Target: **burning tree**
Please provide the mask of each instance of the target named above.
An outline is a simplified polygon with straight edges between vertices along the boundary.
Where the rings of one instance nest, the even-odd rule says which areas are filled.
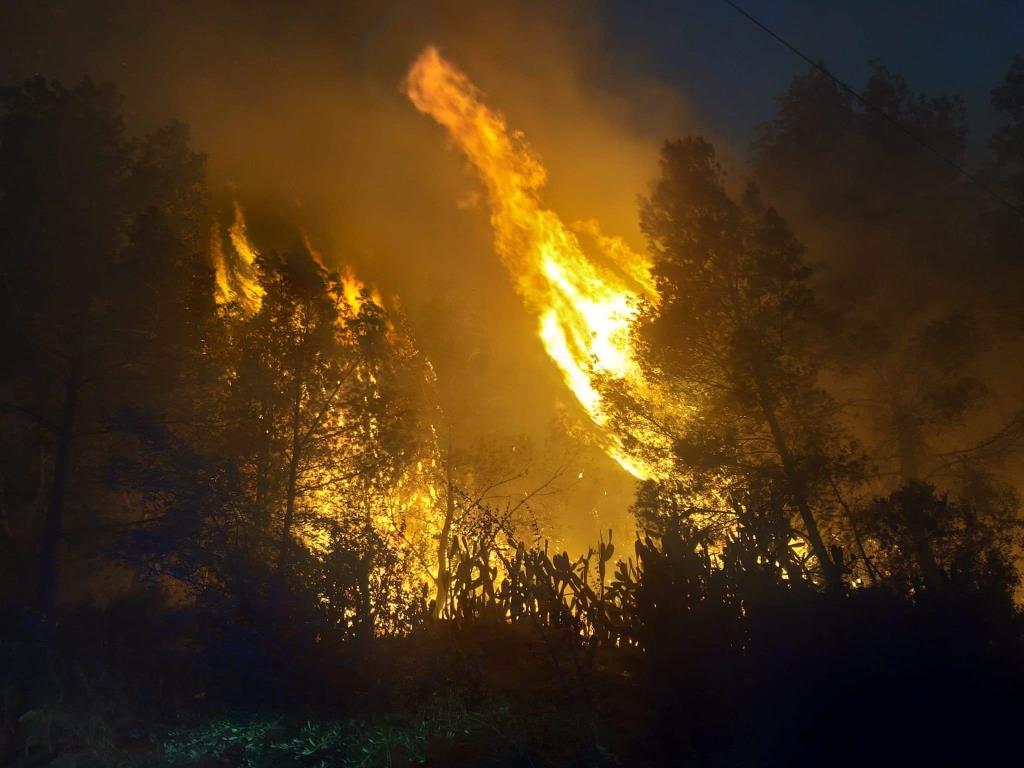
[[[308,249],[299,253],[255,257],[257,290],[242,285],[236,296],[261,296],[257,307],[225,304],[236,348],[226,371],[226,440],[237,459],[259,541],[272,542],[278,569],[287,570],[298,546],[335,567],[347,562],[358,604],[352,607],[365,631],[372,634],[375,615],[408,600],[417,580],[409,574],[413,547],[407,537],[428,535],[434,503],[417,468],[429,454],[429,430],[420,391],[426,372],[414,346],[386,313],[379,298],[352,275],[328,272],[318,254]],[[342,599],[341,591],[324,595],[326,601]],[[413,516],[413,507],[427,507],[425,513]],[[242,249],[259,253],[246,241]]]

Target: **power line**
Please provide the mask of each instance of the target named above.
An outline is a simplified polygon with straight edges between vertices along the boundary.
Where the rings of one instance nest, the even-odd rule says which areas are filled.
[[[1016,205],[971,173],[958,162],[935,148],[891,115],[883,111],[879,116],[932,155],[990,196],[994,200],[1024,218],[1024,209]],[[738,13],[812,67],[827,77],[840,89],[851,96],[863,106],[868,107],[868,101],[856,90],[829,70],[823,63],[814,60],[731,0],[721,0]]]

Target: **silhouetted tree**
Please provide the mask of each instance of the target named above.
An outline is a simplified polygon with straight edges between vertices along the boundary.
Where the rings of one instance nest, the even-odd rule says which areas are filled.
[[[766,195],[796,226],[818,263],[817,293],[835,314],[829,348],[846,370],[827,384],[838,399],[858,404],[850,424],[863,436],[880,471],[907,480],[931,476],[947,467],[953,455],[987,463],[1019,446],[1021,415],[1008,401],[995,432],[990,418],[979,418],[982,398],[1008,386],[1006,378],[986,364],[989,354],[1011,354],[1021,327],[1006,316],[1019,310],[1005,288],[1017,281],[1018,268],[992,241],[1005,216],[990,213],[994,200],[938,156],[967,168],[967,123],[962,98],[916,94],[902,77],[876,62],[858,101],[816,68],[796,78],[779,98],[776,117],[763,125],[754,147],[754,176]],[[1013,143],[1009,126],[993,144],[1001,163],[1007,163],[1005,152]],[[1012,73],[993,100],[1008,107],[1012,104]]]
[[[1002,596],[1010,603],[1017,580],[1010,565],[1021,543],[1021,521],[1016,517],[1017,501],[1010,497],[982,506],[949,499],[925,483],[912,482],[883,499],[877,499],[867,515],[869,534],[880,543],[886,573],[893,579],[917,590],[940,591],[949,587],[978,589]]]
[[[58,552],[70,493],[82,503],[96,488],[96,472],[104,462],[94,447],[86,454],[81,442],[110,433],[116,415],[139,407],[166,414],[176,377],[190,370],[187,359],[197,360],[213,306],[209,288],[211,277],[196,234],[206,227],[204,160],[189,149],[185,129],[175,125],[138,140],[127,135],[120,116],[120,100],[114,89],[86,81],[72,89],[38,78],[0,92],[0,253],[2,257],[2,303],[11,363],[5,370],[2,399],[5,418],[29,418],[36,426],[46,497],[39,527],[39,594],[42,605],[49,609],[56,597]]]
[[[962,99],[915,94],[903,78],[876,62],[858,101],[817,68],[793,79],[787,91],[778,97],[776,117],[762,125],[754,149],[754,177],[768,199],[796,224],[821,267],[819,279],[823,299],[859,312],[888,328],[898,321],[897,330],[920,309],[954,287],[945,279],[957,275],[972,280],[964,255],[969,252],[970,226],[978,215],[979,194],[922,144],[956,162],[964,162],[967,130]]]
[[[741,485],[774,481],[784,488],[783,504],[797,513],[802,531],[830,589],[841,587],[841,568],[821,531],[822,511],[811,508],[816,493],[829,479],[848,474],[854,469],[851,450],[835,419],[835,405],[819,384],[819,322],[801,247],[777,212],[762,205],[752,188],[736,203],[725,190],[723,173],[710,144],[697,137],[667,144],[663,150],[660,174],[641,210],[641,226],[649,242],[662,303],[651,313],[644,330],[648,363],[673,391],[671,401],[681,403],[689,411],[679,419],[674,440],[678,472],[738,478]]]
[[[1024,56],[1016,56],[1002,82],[993,89],[991,97],[992,104],[1008,121],[997,130],[991,141],[991,149],[998,178],[1015,197],[1018,204],[1024,201]]]

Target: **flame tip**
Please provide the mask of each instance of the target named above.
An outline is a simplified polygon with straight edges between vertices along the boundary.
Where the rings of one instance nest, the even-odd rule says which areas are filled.
[[[548,174],[521,131],[509,129],[503,116],[486,105],[482,93],[462,71],[442,57],[435,47],[428,45],[410,66],[404,89],[414,107],[447,129],[453,141],[475,167],[488,193],[496,249],[512,275],[517,290],[530,310],[538,319],[538,336],[552,361],[599,433],[605,451],[628,472],[641,480],[652,472],[641,460],[628,455],[611,429],[596,375],[609,376],[639,389],[646,386],[633,349],[632,332],[644,296],[655,302],[657,294],[647,261],[630,249],[623,239],[604,236],[593,218],[571,228],[553,211],[542,206],[540,195]],[[576,231],[591,234],[606,264],[587,257]]]

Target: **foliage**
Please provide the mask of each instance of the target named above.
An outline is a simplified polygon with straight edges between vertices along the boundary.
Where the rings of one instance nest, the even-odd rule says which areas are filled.
[[[70,89],[38,79],[0,91],[0,307],[8,365],[0,377],[0,691],[0,762],[94,765],[656,765],[752,765],[880,762],[875,750],[902,764],[981,762],[1012,739],[1016,712],[1002,704],[1024,684],[1024,638],[1019,607],[1020,502],[1000,471],[1024,436],[1021,412],[980,419],[1003,385],[992,359],[1018,340],[1019,323],[998,327],[999,312],[1018,311],[980,278],[962,295],[950,290],[962,261],[981,252],[1010,284],[1014,225],[967,199],[889,127],[898,119],[959,161],[966,131],[959,100],[916,96],[902,79],[879,65],[858,104],[816,73],[795,80],[755,148],[757,184],[732,185],[711,143],[694,137],[669,142],[640,214],[660,297],[641,308],[637,345],[651,398],[602,382],[610,426],[658,477],[639,485],[633,508],[639,528],[632,544],[610,531],[577,557],[550,544],[539,509],[560,475],[529,481],[527,452],[444,445],[432,371],[395,312],[350,276],[331,272],[311,248],[252,253],[250,301],[219,304],[207,251],[214,218],[200,156],[179,124],[132,138],[123,123],[115,90],[87,82]],[[993,95],[1009,122],[994,138],[992,178],[1011,194],[1019,191],[1019,61]],[[872,292],[861,270],[881,259],[902,284]],[[932,278],[915,283],[922,258],[945,254]]]
[[[492,751],[510,750],[512,755],[523,747],[517,725],[506,707],[491,707],[476,711],[467,710],[465,704],[449,697],[431,702],[412,712],[389,718],[389,722],[370,724],[355,720],[339,721],[307,721],[301,724],[277,720],[224,720],[207,723],[197,728],[170,733],[163,749],[167,766],[193,764],[204,757],[237,753],[241,758],[236,764],[245,768],[262,768],[299,764],[319,767],[370,768],[380,766],[425,764],[445,751],[466,750],[471,745],[490,742]]]

